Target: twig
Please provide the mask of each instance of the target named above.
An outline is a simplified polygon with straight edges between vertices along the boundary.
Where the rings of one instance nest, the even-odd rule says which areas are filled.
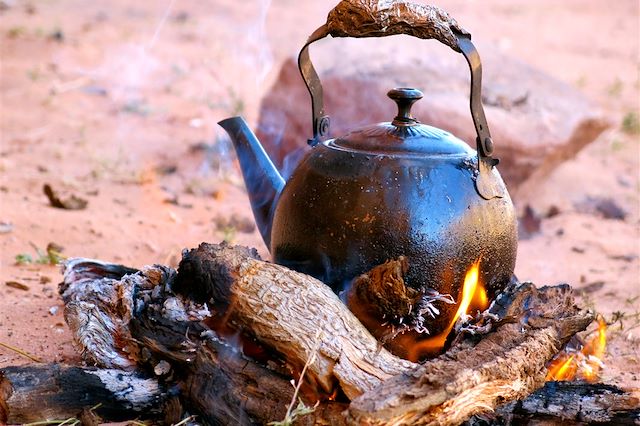
[[[32,360],[33,361],[39,363],[43,363],[43,361],[36,357],[28,353],[23,350],[13,346],[0,342],[0,346],[13,351]]]
[[[74,417],[70,417],[61,423],[58,424],[58,426],[62,426],[67,424],[71,424],[73,425],[77,423],[78,421],[78,419]]]
[[[321,340],[320,338],[321,332],[320,328],[316,333],[314,344],[312,349],[312,353],[306,361],[297,384],[290,404],[287,411],[285,418],[289,417],[294,406],[296,402],[298,394],[306,372],[308,366],[314,362],[320,346]]]
[[[300,414],[307,414],[314,411],[318,405],[319,401],[315,404],[314,408],[308,409],[301,400],[296,409],[293,408],[296,402],[298,394],[308,367],[314,362],[320,346],[321,340],[321,330],[319,329],[316,333],[312,350],[312,352],[305,362],[293,394],[291,401],[284,418],[282,421],[274,421],[267,424],[271,426],[288,426],[292,424],[295,418]]]
[[[28,423],[23,424],[23,426],[31,426],[50,425],[55,425],[59,426],[68,424],[70,420],[71,421],[77,421],[76,417],[72,417],[64,420],[46,420]]]
[[[187,417],[179,422],[173,425],[174,426],[181,426],[185,424],[190,421],[194,420],[196,416],[194,415],[190,415],[192,416]]]
[[[85,76],[68,81],[64,82],[55,81],[51,90],[54,94],[60,94],[82,88],[91,82],[89,78]]]

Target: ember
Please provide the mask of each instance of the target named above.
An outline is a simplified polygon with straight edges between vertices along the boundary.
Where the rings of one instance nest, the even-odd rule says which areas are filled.
[[[576,348],[569,346],[564,350],[550,363],[546,379],[548,381],[552,380],[559,381],[569,381],[579,379],[594,383],[599,377],[599,373],[603,365],[602,360],[604,356],[606,347],[606,323],[602,317],[598,317],[598,334],[580,348]]]
[[[441,350],[445,345],[447,338],[454,327],[459,318],[466,319],[470,314],[478,310],[482,311],[489,306],[488,298],[485,289],[479,281],[479,274],[480,258],[470,268],[466,273],[464,281],[461,300],[458,309],[447,327],[444,331],[437,335],[419,342],[410,349],[408,355],[408,359],[416,361]]]

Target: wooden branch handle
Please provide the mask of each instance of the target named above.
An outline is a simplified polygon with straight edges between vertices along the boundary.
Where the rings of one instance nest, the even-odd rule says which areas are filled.
[[[435,39],[450,47],[454,50],[460,52],[458,45],[458,35],[468,35],[467,31],[462,28],[448,13],[435,6],[418,4],[405,1],[373,0],[342,0],[329,14],[327,20],[327,30],[333,37],[378,37],[401,34],[405,34],[424,39]]]

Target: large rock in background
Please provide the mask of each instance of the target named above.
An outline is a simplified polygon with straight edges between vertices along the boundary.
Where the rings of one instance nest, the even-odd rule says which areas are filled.
[[[380,39],[325,39],[312,46],[311,57],[320,75],[324,90],[325,110],[331,118],[331,136],[335,137],[366,124],[392,120],[396,112],[395,104],[385,96],[388,90],[395,87],[416,87],[424,92],[424,98],[413,106],[413,115],[424,123],[448,130],[475,147],[475,133],[469,110],[469,69],[462,55],[436,43],[412,39],[403,36]],[[483,101],[495,147],[495,156],[501,159],[499,169],[512,193],[525,182],[540,179],[560,163],[574,156],[585,146],[597,138],[610,124],[599,109],[574,88],[490,46],[480,45],[479,49],[483,64]],[[288,175],[306,148],[306,141],[311,135],[311,110],[310,97],[299,74],[294,58],[284,61],[276,82],[262,101],[257,134],[278,166]]]

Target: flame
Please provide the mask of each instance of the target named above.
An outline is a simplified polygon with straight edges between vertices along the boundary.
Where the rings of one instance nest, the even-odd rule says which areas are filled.
[[[575,380],[576,378],[591,382],[598,380],[600,371],[604,365],[602,361],[606,350],[606,323],[602,317],[598,317],[598,333],[579,350],[567,348],[549,364],[546,380],[565,381]]]
[[[338,388],[336,387],[333,391],[327,398],[330,401],[336,401],[336,399],[338,395]]]
[[[458,318],[463,315],[466,315],[470,306],[474,299],[483,300],[487,300],[486,292],[484,290],[479,284],[479,260],[474,263],[466,274],[463,286],[463,296],[460,305],[447,330],[450,331],[454,326]],[[481,293],[484,295],[476,297],[476,293]]]
[[[549,368],[547,373],[546,380],[567,380],[564,378],[570,377],[575,375],[575,355],[569,355],[565,355],[556,359]]]
[[[439,334],[430,338],[421,341],[412,346],[408,351],[408,359],[415,362],[421,359],[426,355],[431,354],[443,348],[451,331],[460,317],[468,314],[477,310],[485,310],[489,304],[488,297],[485,288],[479,283],[479,274],[480,258],[469,268],[465,276],[463,287],[462,296],[456,313],[445,330]]]

